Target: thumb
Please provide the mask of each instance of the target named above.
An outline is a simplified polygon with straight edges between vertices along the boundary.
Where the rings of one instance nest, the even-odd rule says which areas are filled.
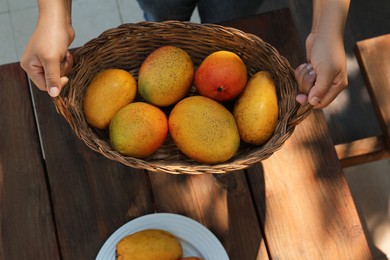
[[[323,73],[319,73],[315,82],[313,87],[310,90],[308,94],[308,99],[309,103],[313,106],[317,106],[321,104],[327,94],[332,83],[330,77]]]
[[[60,61],[56,62],[54,59],[53,61],[49,61],[45,64],[43,64],[47,90],[50,96],[54,97],[58,96],[61,90],[61,86],[60,67]]]

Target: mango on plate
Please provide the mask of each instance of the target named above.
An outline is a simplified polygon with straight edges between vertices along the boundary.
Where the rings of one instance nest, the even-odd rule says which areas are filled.
[[[157,229],[145,229],[137,232],[125,237],[118,242],[116,246],[116,259],[119,260],[175,260],[179,259],[183,253],[182,247],[180,242],[174,235],[169,232],[163,230]]]

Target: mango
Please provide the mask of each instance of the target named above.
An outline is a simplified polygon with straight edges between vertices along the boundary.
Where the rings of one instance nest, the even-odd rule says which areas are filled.
[[[194,66],[191,58],[185,50],[174,46],[164,46],[155,50],[145,59],[140,68],[138,82],[138,90],[140,95],[148,102],[161,107],[165,107],[176,103],[187,95],[192,85],[194,74]]]
[[[137,84],[133,76],[127,71],[120,69],[107,69],[98,73],[92,80],[88,86],[85,93],[83,103],[83,109],[87,122],[98,129],[104,129],[108,127],[114,115],[122,108],[129,103],[134,101],[137,90]]]
[[[159,108],[151,104],[143,102],[134,102],[129,104],[117,112],[110,123],[109,132],[110,141],[113,148],[123,155],[138,158],[144,158],[154,153],[164,142],[168,133],[168,119],[164,112]]]
[[[139,231],[123,238],[117,243],[116,248],[116,259],[119,260],[175,260],[179,259],[183,253],[182,247],[179,240],[172,234],[164,230],[156,229],[144,229],[146,230]]]
[[[169,130],[173,140],[179,149],[186,155],[196,161],[207,164],[214,164],[224,162],[234,156],[238,149],[240,144],[240,139],[236,123],[231,112],[218,102],[203,96],[192,96],[184,99],[175,105],[171,112],[168,120]]]
[[[195,72],[194,83],[197,90],[201,95],[208,97],[221,102],[229,101],[239,95],[244,88],[247,82],[247,69],[242,59],[236,54],[230,51],[222,51],[224,50],[214,52],[205,58]]]
[[[249,81],[247,85],[236,101],[234,107],[233,113],[237,124],[241,139],[245,142],[256,145],[260,145],[266,142],[271,137],[274,132],[278,122],[278,102],[276,90],[274,82],[270,73],[266,71],[257,72]]]

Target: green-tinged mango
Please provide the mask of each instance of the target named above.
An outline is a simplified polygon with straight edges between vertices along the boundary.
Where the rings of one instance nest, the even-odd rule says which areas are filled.
[[[162,107],[173,105],[186,96],[192,85],[194,74],[194,66],[191,58],[185,50],[174,46],[163,46],[153,51],[145,60],[141,66],[139,73],[138,84],[138,90],[140,95],[149,103]]]
[[[113,148],[123,155],[138,158],[144,158],[152,154],[164,143],[168,133],[168,120],[164,112],[159,108],[151,104],[143,102],[133,102],[124,107],[116,113],[111,122],[109,128],[109,135],[111,144]]]

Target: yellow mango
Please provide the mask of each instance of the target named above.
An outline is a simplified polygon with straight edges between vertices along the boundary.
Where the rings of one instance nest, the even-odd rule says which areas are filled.
[[[240,135],[241,140],[248,143],[256,145],[260,145],[266,142],[271,137],[274,132],[278,122],[278,100],[275,85],[270,73],[265,71],[257,72],[248,82],[247,85],[236,101],[233,112]]]
[[[179,259],[183,255],[182,247],[179,240],[175,236],[169,232],[163,230],[155,229],[145,229],[137,232],[125,237],[118,242],[116,246],[116,259],[119,260],[175,260]]]
[[[135,99],[137,88],[137,83],[130,73],[121,69],[105,69],[97,74],[92,80],[85,92],[83,104],[83,108],[86,119],[91,125],[99,129],[104,129],[108,127],[115,114],[122,108],[133,101]]]
[[[184,99],[175,105],[170,114],[168,121],[169,127],[169,131],[174,141],[180,150],[189,157],[202,163],[213,164],[224,162],[234,156],[238,149],[240,144],[240,139],[235,120],[231,112],[218,102],[203,96],[192,96]]]

